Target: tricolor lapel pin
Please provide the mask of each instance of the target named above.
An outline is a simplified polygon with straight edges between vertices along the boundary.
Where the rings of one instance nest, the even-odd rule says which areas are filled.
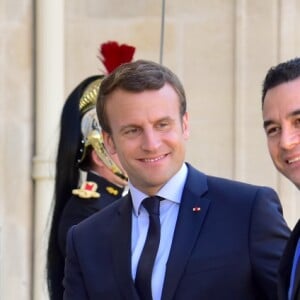
[[[202,209],[200,207],[193,207],[193,212],[198,212]]]

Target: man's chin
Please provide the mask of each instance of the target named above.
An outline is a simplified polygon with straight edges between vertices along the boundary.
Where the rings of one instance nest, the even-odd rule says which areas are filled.
[[[284,174],[287,179],[291,182],[299,189],[300,189],[300,171],[298,175],[297,173],[296,176],[293,176],[293,174],[286,174],[286,175]]]

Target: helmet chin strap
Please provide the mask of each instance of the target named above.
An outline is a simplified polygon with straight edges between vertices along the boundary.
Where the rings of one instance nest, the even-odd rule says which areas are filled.
[[[89,132],[88,136],[87,136],[85,144],[85,148],[89,147],[87,146],[92,146],[92,147],[96,152],[99,157],[108,168],[116,175],[122,179],[127,181],[128,179],[126,175],[124,173],[114,161],[109,154],[104,145],[103,138],[102,134],[98,131],[96,130],[92,130],[94,131]]]
[[[102,132],[98,120],[95,106],[85,113],[82,118],[81,123],[81,129],[83,137],[82,143],[83,148],[81,157],[79,161],[79,164],[83,162],[87,154],[87,150],[90,146],[94,149],[98,156],[107,167],[109,169],[117,176],[123,180],[127,181],[128,180],[127,176],[116,163],[112,158],[105,147]]]

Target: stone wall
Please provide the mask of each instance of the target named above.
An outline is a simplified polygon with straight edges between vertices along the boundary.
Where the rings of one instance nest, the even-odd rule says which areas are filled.
[[[0,86],[0,191],[0,299],[30,299],[32,253],[31,252],[32,213],[33,207],[31,172],[31,161],[33,145],[33,98],[32,21],[33,13],[31,1],[26,0],[20,1],[0,0],[0,63],[1,67]]]
[[[300,9],[299,1],[248,0],[185,0],[166,0],[165,7],[164,42],[162,62],[176,72],[185,86],[188,99],[188,110],[190,114],[191,135],[188,145],[187,160],[206,173],[273,187],[280,193],[286,218],[290,226],[294,225],[299,215],[300,207],[297,190],[275,170],[269,157],[262,125],[260,98],[263,77],[270,66],[300,54],[300,30],[298,24]],[[33,299],[33,277],[38,289],[44,280],[44,265],[36,259],[34,229],[41,224],[36,222],[37,204],[42,199],[37,199],[32,178],[32,166],[35,155],[36,133],[39,126],[36,116],[37,102],[43,103],[43,99],[35,97],[39,82],[35,76],[36,51],[34,40],[34,18],[35,10],[33,1],[23,0],[0,0],[0,61],[1,65],[0,86],[0,190],[0,299],[10,300],[19,299]],[[157,0],[150,1],[92,0],[65,0],[64,5],[64,54],[64,96],[58,101],[54,101],[52,114],[61,109],[64,99],[81,80],[90,75],[102,73],[104,69],[97,57],[99,44],[111,40],[136,46],[135,59],[142,58],[160,62],[160,51],[162,2]],[[51,199],[53,191],[50,183],[45,198]],[[49,181],[53,180],[53,166],[50,162]],[[51,21],[56,22],[57,12],[53,9]],[[49,137],[52,154],[54,158],[53,140]],[[50,131],[55,134],[59,128],[52,126]],[[38,271],[32,266],[41,263]],[[42,211],[43,216],[49,215],[49,211]]]

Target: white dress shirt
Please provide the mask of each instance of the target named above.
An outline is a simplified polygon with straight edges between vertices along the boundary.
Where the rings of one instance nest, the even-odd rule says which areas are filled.
[[[160,202],[160,211],[161,233],[159,248],[155,259],[152,277],[152,290],[153,300],[161,300],[162,291],[166,269],[166,265],[169,255],[174,232],[179,210],[179,207],[187,175],[187,167],[184,163],[181,168],[161,189],[156,195],[165,199]],[[129,187],[133,202],[132,225],[132,239],[131,243],[132,263],[132,278],[135,280],[138,262],[146,239],[149,223],[149,216],[147,211],[141,204],[143,200],[149,196],[138,190],[129,182]]]

